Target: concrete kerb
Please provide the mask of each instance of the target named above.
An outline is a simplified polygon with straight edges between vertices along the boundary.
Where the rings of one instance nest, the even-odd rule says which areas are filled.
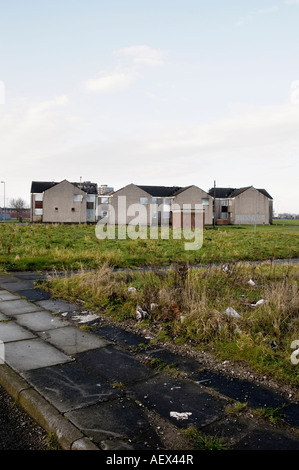
[[[63,450],[100,450],[97,446],[92,443],[88,438],[81,433],[77,427],[76,427],[60,414],[57,409],[53,406],[34,389],[21,377],[8,366],[5,363],[0,366],[0,385],[11,395],[15,402],[19,404],[45,431],[54,433],[59,443]]]

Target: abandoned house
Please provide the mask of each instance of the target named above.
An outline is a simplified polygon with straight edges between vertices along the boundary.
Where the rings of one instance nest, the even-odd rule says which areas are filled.
[[[209,190],[209,194],[214,198],[215,221],[217,225],[223,225],[227,224],[238,225],[253,225],[272,224],[273,203],[273,199],[265,189],[257,189],[252,186],[237,189],[231,188],[218,188],[216,187]]]
[[[195,186],[182,187],[148,186],[130,184],[99,200],[98,212],[99,218],[106,217],[109,222],[118,225],[126,225],[132,222],[136,217],[136,212],[140,211],[140,206],[144,207],[144,211],[138,215],[138,225],[176,225],[180,227],[181,222],[184,212],[188,211],[194,215],[197,205],[203,206],[205,224],[212,224],[213,208],[213,198],[207,193],[201,189]]]
[[[96,213],[98,193],[97,184],[89,182],[72,183],[66,180],[59,182],[47,182],[33,181],[31,187],[31,222],[58,223],[96,223]]]

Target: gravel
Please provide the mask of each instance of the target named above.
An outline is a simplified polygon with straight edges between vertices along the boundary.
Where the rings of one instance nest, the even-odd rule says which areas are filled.
[[[45,430],[38,425],[31,417],[27,415],[25,411],[17,405],[9,394],[0,386],[0,450],[47,450],[47,441],[46,443],[47,434]]]

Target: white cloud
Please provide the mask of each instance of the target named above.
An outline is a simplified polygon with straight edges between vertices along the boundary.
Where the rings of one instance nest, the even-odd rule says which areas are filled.
[[[115,51],[116,54],[122,54],[127,56],[131,56],[133,58],[133,62],[137,65],[141,65],[150,66],[154,67],[163,65],[164,61],[164,52],[160,50],[154,49],[146,45],[135,45]]]
[[[288,5],[295,4],[299,4],[299,0],[285,0],[285,3]]]
[[[126,89],[136,82],[138,76],[132,71],[117,71],[109,74],[105,74],[101,73],[99,77],[90,79],[85,82],[86,88],[88,91],[106,94],[107,93],[113,93],[122,91]]]

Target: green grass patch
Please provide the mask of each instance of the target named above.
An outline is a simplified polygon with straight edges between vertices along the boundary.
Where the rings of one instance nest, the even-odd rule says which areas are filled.
[[[158,239],[150,239],[149,229],[147,239],[130,239],[122,240],[117,238],[112,240],[108,239],[100,240],[95,236],[95,225],[46,225],[32,224],[24,225],[9,223],[0,224],[0,271],[33,271],[60,270],[97,269],[105,263],[115,267],[163,266],[179,261],[191,264],[255,260],[278,259],[283,258],[287,259],[299,257],[299,227],[295,225],[245,226],[205,227],[203,237],[203,246],[197,250],[185,250],[185,240],[173,239],[171,229],[169,239],[163,239],[160,232]]]

